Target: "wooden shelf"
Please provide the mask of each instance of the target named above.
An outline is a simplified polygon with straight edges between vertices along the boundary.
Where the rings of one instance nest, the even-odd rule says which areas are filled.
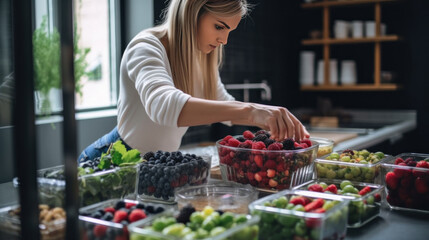
[[[386,35],[388,36],[383,36],[367,38],[353,38],[337,39],[333,38],[325,39],[307,39],[301,41],[302,45],[313,45],[334,44],[348,44],[367,43],[384,42],[399,41],[400,37],[396,35]]]
[[[346,0],[348,1],[342,0],[333,0],[331,1],[325,1],[310,3],[305,3],[301,4],[302,9],[303,8],[311,8],[330,7],[350,6],[353,5],[360,5],[377,3],[390,2],[397,2],[401,0]]]
[[[310,86],[301,86],[301,90],[304,91],[393,91],[397,90],[401,87],[400,86],[396,84],[382,84],[378,85],[372,84],[358,84],[354,85],[332,85]]]

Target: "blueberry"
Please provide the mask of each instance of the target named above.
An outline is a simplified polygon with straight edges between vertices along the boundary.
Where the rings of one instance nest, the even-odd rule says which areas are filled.
[[[115,210],[117,210],[123,208],[125,208],[125,202],[123,201],[119,201],[115,204],[115,208],[114,206]]]
[[[138,203],[136,206],[136,208],[143,209],[145,209],[145,205],[142,203]]]
[[[101,218],[101,220],[111,221],[113,218],[113,214],[110,212],[106,212]]]
[[[155,210],[154,207],[155,206],[149,205],[147,206],[146,207],[146,211],[149,213],[153,214]]]
[[[99,219],[103,216],[102,215],[101,213],[97,211],[98,212],[93,213],[91,216],[91,217]]]

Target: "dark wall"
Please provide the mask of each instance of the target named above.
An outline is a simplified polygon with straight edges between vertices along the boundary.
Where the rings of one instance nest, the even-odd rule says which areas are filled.
[[[225,48],[225,59],[224,66],[221,70],[221,76],[224,83],[241,83],[244,79],[248,79],[252,82],[259,82],[263,79],[267,79],[273,90],[273,98],[271,104],[281,105],[291,109],[304,107],[309,108],[316,108],[318,98],[329,98],[335,108],[352,109],[416,109],[418,113],[418,130],[408,135],[406,142],[408,151],[427,152],[427,148],[429,132],[429,94],[425,93],[429,90],[429,10],[429,1],[417,0],[382,4],[382,22],[387,23],[387,33],[400,35],[403,41],[382,44],[382,70],[395,71],[398,76],[396,83],[402,84],[403,88],[397,91],[354,91],[340,92],[336,91],[322,92],[303,92],[299,90],[299,52],[303,50],[314,50],[318,58],[322,58],[322,46],[303,47],[300,43],[303,38],[308,38],[308,29],[322,29],[322,9],[313,9],[305,10],[300,7],[300,1],[270,1],[254,0],[255,7],[250,16],[241,22],[237,30],[232,32]],[[373,81],[373,52],[374,44],[357,44],[353,45],[334,45],[331,52],[333,58],[341,59],[353,59],[357,62],[358,70],[358,81],[362,83]],[[336,8],[331,11],[331,24],[335,19],[354,20],[374,20],[374,8],[372,4],[367,6]],[[165,6],[160,2],[155,0],[155,16],[159,16],[160,11]],[[260,102],[260,99],[251,97],[252,101]]]

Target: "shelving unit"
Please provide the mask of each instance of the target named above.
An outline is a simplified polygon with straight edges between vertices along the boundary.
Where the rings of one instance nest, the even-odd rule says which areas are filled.
[[[336,0],[324,0],[320,2],[308,3],[301,4],[301,7],[305,9],[316,8],[322,8],[323,12],[323,39],[305,39],[300,43],[304,46],[319,45],[323,45],[324,75],[324,82],[322,85],[314,86],[301,86],[301,90],[306,91],[391,91],[399,89],[401,87],[396,84],[389,84],[381,83],[381,43],[386,42],[392,42],[399,41],[400,37],[396,35],[381,36],[381,4],[387,2],[398,2],[401,0],[350,0],[346,1]],[[333,85],[329,83],[330,75],[330,70],[329,63],[330,59],[331,45],[350,44],[363,44],[365,43],[374,44],[374,83],[370,84],[360,84],[344,86],[342,85]],[[376,30],[375,37],[369,38],[348,38],[342,39],[330,38],[330,7],[342,7],[347,6],[351,7],[366,4],[374,4],[374,15]]]

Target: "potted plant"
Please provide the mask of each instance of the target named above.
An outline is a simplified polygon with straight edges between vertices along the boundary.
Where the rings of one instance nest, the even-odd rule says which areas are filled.
[[[62,109],[61,93],[60,46],[60,35],[56,28],[55,28],[50,32],[47,25],[47,17],[43,16],[42,22],[39,28],[36,29],[33,34],[33,47],[35,78],[35,82],[36,114],[49,115],[53,110],[58,111]],[[74,59],[75,87],[76,93],[82,95],[82,77],[86,75],[86,69],[88,65],[86,61],[86,57],[90,50],[90,48],[80,48],[78,44],[80,37],[75,23],[74,30]]]

